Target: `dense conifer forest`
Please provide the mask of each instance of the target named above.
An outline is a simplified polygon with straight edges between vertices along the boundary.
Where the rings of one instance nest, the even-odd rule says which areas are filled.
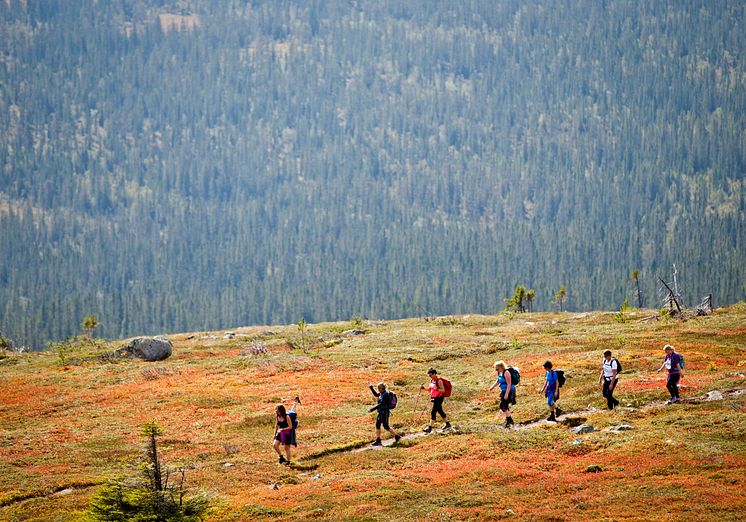
[[[711,291],[717,304],[746,298],[746,4],[739,0],[443,0],[275,0],[199,2],[195,0],[0,0],[0,333],[36,347],[78,333],[83,316],[94,313],[101,323],[98,334],[108,337],[250,325],[346,319],[357,315],[381,319],[428,314],[491,313],[501,309],[517,283],[536,290],[534,310],[547,310],[558,287],[567,288],[566,309],[616,309],[626,298],[636,305],[630,272],[637,268],[646,307],[660,308],[656,275],[667,277],[676,262],[685,303],[692,304]]]

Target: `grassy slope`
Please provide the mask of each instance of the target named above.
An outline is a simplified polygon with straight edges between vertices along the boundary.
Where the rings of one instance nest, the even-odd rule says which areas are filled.
[[[651,371],[660,364],[664,342],[672,342],[687,359],[683,396],[696,396],[711,390],[746,386],[746,306],[741,304],[689,322],[616,322],[613,314],[534,313],[514,316],[466,316],[429,321],[407,320],[368,324],[366,336],[340,336],[349,324],[310,325],[308,337],[316,342],[307,354],[291,350],[284,339],[296,340],[296,327],[239,329],[237,338],[174,335],[175,355],[165,362],[92,363],[60,369],[53,354],[13,355],[0,360],[0,495],[0,520],[78,520],[95,489],[89,485],[125,470],[135,461],[142,445],[139,426],[153,417],[165,428],[161,452],[168,465],[188,465],[187,481],[215,495],[214,520],[254,520],[266,517],[377,520],[499,518],[509,509],[523,519],[664,519],[737,520],[746,507],[746,394],[723,401],[592,413],[587,421],[600,428],[627,422],[636,429],[622,433],[598,432],[582,436],[583,445],[572,445],[577,436],[560,424],[507,433],[499,427],[495,394],[486,392],[493,376],[491,365],[499,357],[523,369],[515,416],[518,422],[545,416],[544,402],[535,390],[542,383],[541,364],[547,357],[569,374],[562,403],[566,411],[604,406],[596,384],[602,350],[611,348],[625,368],[618,395],[624,406],[635,407],[665,398],[663,376]],[[373,400],[365,385],[382,380],[392,384],[401,401],[392,418],[398,429],[414,431],[422,425],[413,412],[418,387],[431,365],[454,382],[454,396],[445,403],[455,425],[471,434],[421,437],[381,451],[320,453],[372,437],[374,417],[366,411]],[[270,445],[274,403],[302,395],[299,470],[277,466]],[[270,353],[256,356],[240,355],[243,348],[262,335]],[[44,494],[70,485],[74,491],[64,495]],[[224,445],[240,446],[239,452],[228,455]],[[594,463],[604,471],[586,473]]]

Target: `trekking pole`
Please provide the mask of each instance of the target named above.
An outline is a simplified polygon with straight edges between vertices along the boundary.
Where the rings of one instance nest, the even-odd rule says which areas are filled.
[[[422,417],[427,409],[427,403],[425,403],[423,408],[421,412],[416,421],[416,422],[418,425]],[[422,388],[421,386],[420,391],[422,391],[423,387]],[[419,399],[419,394],[418,397]]]
[[[422,390],[422,388],[420,388],[418,392],[414,408],[413,413],[413,415],[416,414],[417,409],[421,394]]]

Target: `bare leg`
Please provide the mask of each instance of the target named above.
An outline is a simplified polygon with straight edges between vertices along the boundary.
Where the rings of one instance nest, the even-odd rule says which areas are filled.
[[[280,444],[280,441],[276,440],[275,441],[273,447],[276,452],[279,456],[282,456],[282,453],[279,448]]]

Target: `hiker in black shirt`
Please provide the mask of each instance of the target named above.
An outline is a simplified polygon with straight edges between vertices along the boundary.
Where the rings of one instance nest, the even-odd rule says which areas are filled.
[[[376,425],[376,440],[371,444],[374,446],[381,446],[381,426],[395,436],[395,442],[397,442],[402,438],[389,426],[390,408],[392,392],[387,391],[384,382],[377,385],[378,392],[371,383],[369,387],[374,396],[378,398],[377,405],[369,409],[369,413],[377,410]]]

